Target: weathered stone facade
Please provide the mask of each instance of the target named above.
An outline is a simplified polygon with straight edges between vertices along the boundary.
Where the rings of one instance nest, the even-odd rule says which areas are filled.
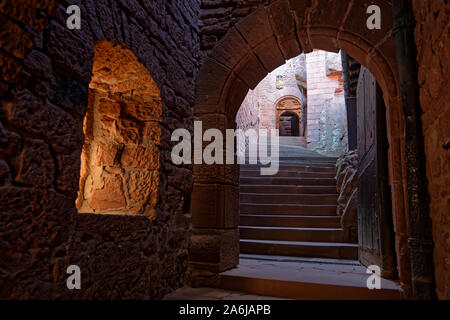
[[[302,75],[304,80],[306,77],[306,68],[304,55],[300,55],[289,60],[284,64],[268,74],[254,89],[249,91],[240,108],[237,116],[242,118],[241,114],[249,110],[248,104],[253,102],[251,109],[257,109],[259,128],[268,130],[277,128],[277,107],[279,102],[284,98],[289,97],[294,98],[299,101],[305,101],[305,97],[302,94],[299,88],[299,81],[296,79]],[[281,86],[277,89],[277,77],[281,76]],[[239,128],[245,127],[245,124],[238,124]]]
[[[183,284],[188,258],[190,219],[188,214],[192,180],[192,168],[172,166],[170,158],[170,132],[179,127],[191,128],[199,46],[198,27],[199,1],[146,1],[124,0],[78,1],[82,12],[81,30],[69,30],[66,26],[66,2],[29,0],[18,3],[6,2],[1,4],[0,79],[1,108],[0,147],[1,166],[0,199],[1,206],[0,247],[0,297],[5,298],[90,298],[130,298],[139,299],[158,298]],[[89,106],[101,113],[104,127],[97,127],[104,136],[117,131],[116,139],[97,149],[96,161],[108,174],[98,188],[98,198],[114,197],[116,207],[124,206],[124,198],[108,192],[138,188],[143,184],[147,188],[157,181],[157,196],[139,200],[142,208],[134,212],[135,216],[78,213],[75,206],[80,178],[80,156],[85,139],[83,135],[83,120]],[[122,83],[127,89],[110,90],[110,95],[98,93],[107,85],[114,87],[114,83],[131,75],[137,69],[145,70],[154,82],[141,78],[160,98],[153,109],[148,93],[136,82]],[[82,290],[68,290],[66,286],[66,269],[73,263],[81,268]],[[130,65],[117,65],[117,56],[105,61],[105,46],[126,51],[134,66],[130,69],[119,69]],[[120,154],[113,151],[118,142],[125,144]],[[88,126],[86,146],[98,133],[90,134]],[[96,201],[89,209],[102,208],[102,201]],[[152,148],[149,153],[131,149],[136,148]],[[125,181],[124,177],[140,180],[135,184]],[[151,108],[139,108],[138,101]],[[99,57],[93,52],[103,48]],[[147,153],[152,159],[144,158]],[[143,194],[130,192],[136,196]],[[144,114],[149,111],[157,114]]]
[[[311,53],[306,55],[307,75],[308,101],[308,143],[310,148],[330,154],[338,156],[347,148],[347,123],[345,103],[342,73],[342,66],[340,54],[316,50]]]
[[[450,52],[450,37],[449,33],[450,23],[450,4],[446,1],[425,1],[413,0],[413,6],[417,23],[415,36],[418,53],[417,60],[419,67],[420,100],[423,111],[423,132],[425,139],[425,153],[427,160],[427,175],[431,200],[430,209],[433,227],[434,251],[436,289],[439,299],[450,299],[450,188],[449,184],[450,178],[450,152],[442,147],[450,138],[450,92],[449,88]]]
[[[80,189],[77,201],[78,212],[90,213],[143,214],[154,218],[160,187],[160,182],[164,183],[164,179],[159,179],[162,172],[160,165],[161,152],[168,143],[170,132],[160,124],[162,116],[162,103],[159,89],[147,70],[127,48],[104,41],[96,44],[92,79],[90,85],[90,102],[84,124],[85,143],[81,157]]]
[[[284,111],[290,111],[296,114],[300,121],[300,130],[307,139],[309,148],[328,154],[339,156],[345,149],[347,145],[347,130],[345,102],[343,89],[342,72],[342,66],[340,54],[317,50],[308,54],[302,54],[289,60],[284,64],[271,72],[258,84],[254,90],[250,90],[237,114],[238,128],[244,128],[250,125],[243,120],[249,119],[248,114],[253,110],[258,109],[258,129],[279,129],[279,120]],[[283,107],[285,103],[290,104],[294,103],[298,107]]]
[[[240,20],[248,15],[260,7],[268,4],[271,1],[265,0],[227,0],[223,1],[211,0],[201,0],[200,24],[199,22],[200,29],[201,47],[201,51],[207,51],[213,48],[218,41]]]
[[[236,116],[236,125],[238,129],[245,131],[249,129],[258,130],[260,121],[259,114],[259,101],[258,97],[255,92],[250,90],[244,100],[239,111]],[[244,140],[238,141],[237,149],[237,153],[241,155],[245,155],[246,150],[248,147],[248,139]]]

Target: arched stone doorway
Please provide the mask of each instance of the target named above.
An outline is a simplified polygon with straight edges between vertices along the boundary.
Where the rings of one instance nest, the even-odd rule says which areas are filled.
[[[279,116],[278,120],[279,132],[280,136],[299,136],[300,134],[300,123],[298,115],[296,113],[289,111],[285,111]]]
[[[403,146],[403,129],[394,40],[390,35],[392,31],[392,2],[380,0],[374,2],[380,6],[383,19],[383,30],[371,31],[366,28],[366,9],[373,1],[349,2],[345,4],[334,2],[322,2],[317,6],[305,1],[281,0],[273,2],[267,7],[258,9],[229,29],[227,33],[204,58],[197,80],[195,116],[203,121],[203,128],[235,128],[234,120],[236,113],[249,89],[253,89],[266,74],[301,52],[310,52],[315,49],[337,52],[342,49],[371,71],[380,85],[387,110],[387,130],[390,148],[388,156],[389,168],[389,183],[391,187],[394,225],[396,240],[396,252],[400,279],[405,287],[410,283],[410,270],[407,246],[407,213],[405,209],[405,172]],[[239,172],[236,165],[194,166],[194,188],[191,205],[193,229],[190,263],[192,270],[203,276],[223,271],[237,265],[239,260],[239,213],[238,200]]]
[[[280,136],[303,136],[303,127],[302,122],[303,118],[302,111],[302,107],[301,103],[297,97],[292,97],[288,96],[280,99],[276,102],[276,127],[279,131]]]

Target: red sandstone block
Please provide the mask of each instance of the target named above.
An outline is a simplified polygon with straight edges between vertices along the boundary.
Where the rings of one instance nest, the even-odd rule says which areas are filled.
[[[296,38],[295,23],[294,19],[291,13],[288,0],[283,0],[275,2],[269,7],[268,12],[273,31],[277,38],[279,43],[280,48],[283,54],[285,59],[290,59],[300,54],[302,50]]]
[[[230,78],[227,84],[231,83],[230,89],[229,89],[226,102],[225,109],[226,114],[231,115],[236,114],[249,91],[248,85],[238,77],[233,74]],[[228,121],[228,128],[233,128],[234,125],[234,121]]]
[[[200,184],[209,183],[222,183],[235,186],[239,186],[239,166],[236,164],[214,164],[210,165],[204,164],[194,166],[195,176],[195,182]],[[224,159],[227,153],[224,150]]]
[[[259,83],[267,75],[267,71],[253,53],[249,53],[246,58],[242,60],[235,70],[239,77],[245,81],[249,88],[253,90]]]
[[[159,152],[158,148],[154,146],[150,146],[148,147],[125,147],[122,153],[121,158],[121,162],[124,167],[140,168],[145,169],[150,169],[154,170],[159,168],[160,165]]]
[[[362,0],[353,2],[353,6],[348,14],[348,18],[343,26],[343,30],[353,33],[361,39],[363,39],[374,47],[384,38],[391,29],[393,24],[392,19],[392,5],[389,3],[382,0]],[[366,12],[367,8],[371,5],[377,5],[380,7],[382,20],[381,26],[382,30],[369,30],[366,26],[367,20],[369,16]],[[362,41],[357,41],[354,43],[358,43]]]
[[[126,202],[125,197],[123,193],[122,180],[119,176],[115,178],[106,178],[104,188],[99,190],[93,190],[88,201],[89,205],[95,210],[100,210],[115,209],[122,208],[126,206]]]
[[[231,69],[233,69],[248,53],[251,49],[236,29],[233,26],[221,40],[214,48],[209,55],[224,65]]]
[[[236,27],[246,40],[252,48],[257,46],[268,38],[273,36],[273,32],[269,21],[267,12],[264,7],[261,7],[255,11],[248,16],[237,23]]]
[[[190,265],[200,269],[205,269],[214,272],[221,272],[231,268],[237,265],[239,261],[239,230],[236,228],[226,230],[222,229],[200,229],[194,228],[191,240],[191,245],[189,250],[190,258]]]
[[[277,43],[274,37],[269,37],[262,43],[253,49],[255,53],[263,64],[267,72],[271,72],[276,68],[284,64],[285,60],[283,55],[279,48]]]
[[[238,187],[228,185],[212,184],[199,184],[195,183],[193,192],[191,198],[191,206],[190,210],[192,217],[193,226],[199,228],[233,228],[239,226],[239,191]]]
[[[220,100],[222,89],[229,75],[231,70],[225,66],[210,58],[204,58],[199,72],[199,78],[197,79],[196,90],[197,90],[196,97],[196,104],[203,105],[210,105],[214,106],[218,104]],[[197,109],[195,113],[198,113]]]
[[[118,146],[110,144],[106,145],[100,144],[97,149],[96,161],[96,165],[99,166],[113,166],[115,162],[116,154],[117,156]]]

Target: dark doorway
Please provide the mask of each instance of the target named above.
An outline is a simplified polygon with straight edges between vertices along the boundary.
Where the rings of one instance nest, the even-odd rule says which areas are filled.
[[[382,92],[373,75],[363,66],[360,73],[357,90],[357,129],[358,133],[357,142],[359,163],[358,188],[358,220],[359,242],[359,259],[364,266],[375,265],[380,266],[382,277],[391,278],[396,278],[396,270],[391,200],[390,196],[391,192],[388,180],[388,161],[387,157],[388,145],[386,122],[386,108],[382,96]]]
[[[297,115],[295,113],[291,112],[286,112],[280,115],[279,124],[279,132],[280,136],[299,136],[300,134],[299,123],[299,119]]]

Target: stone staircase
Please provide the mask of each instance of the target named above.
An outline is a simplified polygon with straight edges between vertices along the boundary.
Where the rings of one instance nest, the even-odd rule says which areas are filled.
[[[242,165],[240,183],[240,215],[241,253],[247,254],[306,257],[356,260],[358,256],[358,245],[350,241],[350,234],[340,227],[340,219],[336,214],[337,199],[335,175],[335,158],[317,157],[292,157],[288,160],[281,160],[278,174],[274,176],[260,176],[260,167],[256,165]]]
[[[336,158],[326,157],[300,146],[298,137],[280,137],[279,149],[280,153],[279,172],[274,176],[260,176],[260,165],[241,165],[240,180],[240,263],[236,268],[221,273],[217,286],[222,289],[238,291],[267,296],[294,299],[349,299],[353,300],[378,299],[389,300],[402,298],[402,291],[398,283],[381,278],[382,290],[371,290],[367,288],[368,275],[365,267],[358,262],[358,245],[352,242],[349,232],[340,227],[340,217],[336,215],[337,197],[335,174]]]

